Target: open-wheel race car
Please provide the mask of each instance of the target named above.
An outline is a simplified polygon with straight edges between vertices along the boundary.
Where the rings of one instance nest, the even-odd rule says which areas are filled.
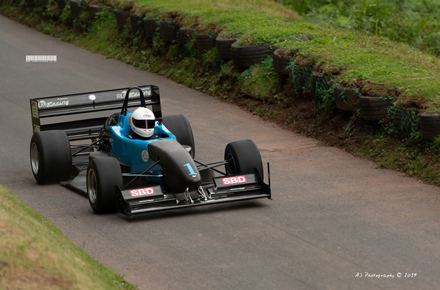
[[[270,175],[269,163],[267,164],[268,184],[264,182],[264,172],[260,152],[252,140],[243,140],[232,142],[226,145],[223,160],[207,164],[195,159],[195,147],[193,133],[189,122],[184,115],[162,116],[159,88],[151,85],[137,87],[31,99],[32,124],[34,133],[30,145],[30,155],[31,167],[34,177],[39,184],[59,183],[85,193],[94,212],[100,214],[118,211],[127,216],[148,212],[261,198],[271,198]],[[42,118],[54,117],[63,117],[74,114],[86,115],[95,112],[120,109],[121,111],[104,117],[67,121],[59,121],[41,124]],[[139,120],[135,115],[139,109],[146,110],[144,116],[154,120]],[[136,128],[150,132],[145,136],[136,137]],[[133,107],[140,107],[134,112],[127,109]]]

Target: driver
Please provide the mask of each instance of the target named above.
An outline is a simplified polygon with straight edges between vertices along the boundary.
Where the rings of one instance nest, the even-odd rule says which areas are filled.
[[[156,122],[154,113],[148,108],[140,107],[133,111],[133,112],[129,117],[130,133],[127,137],[131,139],[149,139],[153,137]]]

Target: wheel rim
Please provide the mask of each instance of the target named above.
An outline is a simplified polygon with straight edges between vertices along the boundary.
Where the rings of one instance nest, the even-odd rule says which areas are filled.
[[[237,174],[236,164],[234,159],[232,155],[233,154],[228,153],[227,155],[227,159],[226,160],[230,161],[228,162],[230,163],[226,164],[226,168],[227,174],[232,175]]]
[[[89,169],[87,177],[87,191],[89,199],[92,204],[95,204],[97,199],[97,182],[95,173],[93,169]]]
[[[31,148],[31,165],[34,175],[36,175],[39,173],[40,163],[39,153],[37,145],[34,143],[32,143]]]

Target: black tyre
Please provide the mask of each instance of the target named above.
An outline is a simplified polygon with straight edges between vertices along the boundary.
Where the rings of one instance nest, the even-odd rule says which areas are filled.
[[[119,163],[116,158],[110,157],[100,157],[98,158],[94,158],[90,160],[87,170],[86,185],[87,183],[87,193],[90,205],[95,213],[98,214],[113,213],[117,211],[116,186],[123,187],[123,181],[122,172]]]
[[[256,167],[261,174],[261,177],[264,178],[264,174],[261,156],[259,151],[255,143],[251,140],[239,140],[241,141],[230,142],[226,147],[224,156],[225,160],[230,160],[230,162],[224,166],[228,175],[236,175],[254,173]]]
[[[433,114],[423,113],[421,114],[420,115],[420,128],[422,132],[422,136],[425,140],[432,141],[437,138],[440,134],[440,114]]]
[[[231,50],[231,45],[237,40],[234,38],[228,39],[216,38],[215,45],[218,52],[220,58],[223,59],[229,60],[232,59]]]
[[[116,17],[117,25],[119,30],[122,30],[126,23],[129,16],[128,12],[117,10],[115,12],[114,10],[115,19]]]
[[[186,45],[193,37],[194,39],[195,34],[195,30],[193,29],[185,29],[181,28],[179,31],[179,38],[178,36],[181,45]]]
[[[67,180],[70,178],[72,159],[70,147],[70,143],[66,134],[62,131],[55,130],[53,131],[34,132],[30,145],[30,157],[31,167],[35,180],[40,184],[44,184],[55,183]]]
[[[244,46],[240,46],[235,43],[231,44],[231,54],[233,62],[235,67],[240,68],[246,68],[251,66],[257,63],[263,59],[267,54],[270,50],[270,46],[268,45]]]
[[[63,11],[66,6],[66,0],[58,0],[55,2],[57,2],[59,9],[60,13]]]
[[[359,94],[356,90],[342,87],[335,87],[334,90],[334,97],[336,105],[337,108],[344,111],[352,111],[352,112],[356,111],[356,110],[358,106]]]
[[[96,18],[96,14],[102,11],[102,7],[100,7],[96,5],[89,5],[88,8],[89,13],[90,17],[90,18],[94,19]]]
[[[199,35],[195,35],[195,43],[197,48],[200,52],[204,52],[210,49],[214,46],[214,42],[215,38],[211,35],[207,34],[203,34]]]
[[[130,14],[130,22],[133,35],[134,34],[136,34],[140,29],[141,21],[141,17],[139,15],[135,14]]]
[[[170,21],[169,22],[163,21],[165,22],[161,22],[160,25],[161,34],[163,41],[168,42],[176,41],[177,39],[177,33],[178,29],[176,27],[174,22]]]
[[[369,97],[359,96],[359,107],[362,114],[363,119],[371,121],[377,121],[389,118],[388,117],[388,107],[393,105],[392,99],[387,99],[380,97]]]
[[[292,57],[279,54],[277,51],[274,51],[273,56],[273,63],[274,71],[281,75],[288,75],[290,74],[290,70],[288,68],[289,65],[292,60]]]
[[[163,123],[167,129],[171,131],[176,137],[178,142],[182,145],[187,145],[191,147],[191,155],[194,159],[195,153],[195,144],[192,129],[190,123],[184,115],[174,115],[168,116],[163,117]]]
[[[144,26],[145,34],[146,38],[153,38],[159,25],[158,26],[159,19],[157,18],[148,18],[144,19]]]
[[[71,12],[70,17],[74,19],[78,19],[82,11],[82,9],[77,1],[70,0],[70,8]]]

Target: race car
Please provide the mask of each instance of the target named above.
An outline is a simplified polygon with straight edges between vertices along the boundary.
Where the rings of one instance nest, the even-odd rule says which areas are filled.
[[[149,212],[261,198],[272,199],[271,192],[269,163],[267,163],[268,185],[264,181],[263,165],[259,151],[253,140],[243,140],[232,142],[226,145],[223,159],[217,162],[207,164],[195,159],[195,145],[192,129],[186,117],[182,115],[162,116],[159,88],[153,84],[125,89],[119,89],[30,99],[33,133],[30,145],[30,162],[33,175],[38,184],[59,183],[87,194],[90,206],[96,214],[119,212],[128,216]],[[144,128],[151,127],[150,138],[133,138],[134,112],[127,109],[134,107],[144,108],[154,115],[152,122],[142,124]],[[53,120],[76,114],[83,116],[108,110],[119,111],[108,116],[66,121]],[[42,119],[50,117],[52,121],[42,125]]]

